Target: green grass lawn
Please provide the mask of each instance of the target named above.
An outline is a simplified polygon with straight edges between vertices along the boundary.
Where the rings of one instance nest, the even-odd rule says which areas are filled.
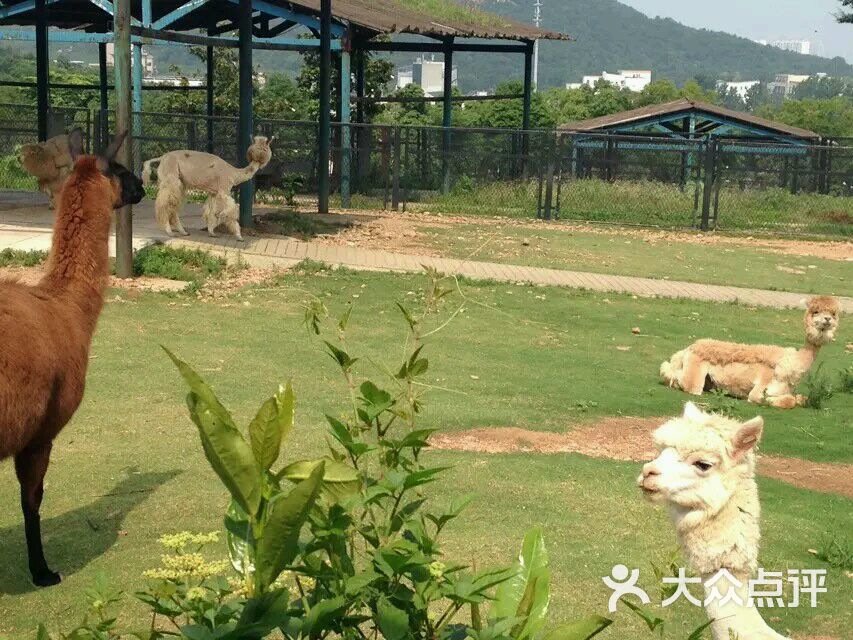
[[[534,229],[511,225],[481,224],[455,224],[450,227],[425,224],[419,226],[427,245],[446,256],[521,265],[707,283],[824,294],[853,296],[853,269],[850,262],[774,253],[760,247],[745,247],[729,243],[701,244],[672,240],[649,241],[635,234],[601,233],[550,229],[544,225]]]
[[[47,483],[43,518],[48,559],[66,576],[62,586],[37,592],[28,583],[15,477],[8,462],[0,470],[0,536],[0,635],[28,637],[39,620],[67,628],[83,612],[82,590],[102,571],[119,588],[132,593],[140,584],[140,572],[158,563],[160,549],[155,539],[164,531],[219,529],[227,499],[203,457],[196,432],[185,413],[183,384],[157,344],[166,344],[200,371],[243,425],[279,382],[291,378],[297,394],[298,426],[282,458],[295,459],[319,454],[325,445],[324,413],[344,412],[347,396],[334,365],[303,325],[303,302],[316,294],[335,316],[353,302],[350,343],[363,371],[379,364],[394,368],[406,331],[394,301],[422,308],[425,277],[324,271],[284,275],[276,282],[213,300],[154,293],[115,298],[107,305],[95,340],[85,402],[57,443]],[[801,331],[799,311],[753,310],[742,306],[597,296],[563,289],[463,283],[467,309],[428,341],[431,391],[421,426],[457,430],[481,426],[512,426],[559,432],[605,415],[662,416],[678,412],[686,397],[657,383],[658,362],[699,335],[798,345]],[[640,568],[651,589],[649,561],[661,562],[672,554],[676,544],[667,514],[641,500],[633,484],[640,465],[565,455],[514,454],[494,456],[444,452],[429,455],[456,465],[434,488],[442,499],[468,491],[478,496],[469,514],[448,532],[447,550],[482,567],[512,560],[526,527],[542,523],[552,557],[554,590],[552,623],[584,613],[605,613],[607,594],[600,580],[617,561]],[[853,501],[763,480],[764,565],[773,570],[826,566],[808,553],[828,531],[848,533],[853,527]],[[853,462],[853,395],[837,393],[821,411],[760,409],[767,422],[764,452],[822,461]],[[776,628],[842,637],[852,625],[850,579],[830,567],[829,588],[818,609],[779,610]],[[682,638],[704,618],[702,612],[686,605],[665,612]],[[840,340],[819,355],[832,374],[851,364],[842,346],[849,331],[842,323]],[[599,637],[614,640],[640,640],[650,636],[622,613],[617,624]],[[443,301],[441,310],[424,321],[427,328],[441,325],[461,301],[458,292]],[[737,414],[746,417],[760,410],[737,402]],[[142,609],[128,602],[121,614],[127,620]]]

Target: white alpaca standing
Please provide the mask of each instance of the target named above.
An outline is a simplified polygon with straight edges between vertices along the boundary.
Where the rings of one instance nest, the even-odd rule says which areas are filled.
[[[242,238],[239,222],[239,209],[230,192],[233,188],[253,178],[257,171],[267,165],[272,156],[270,145],[272,141],[262,136],[257,136],[247,151],[248,167],[237,168],[215,155],[203,152],[184,150],[173,151],[147,161],[143,165],[143,180],[146,185],[152,183],[152,164],[159,162],[156,172],[159,189],[155,204],[155,214],[158,223],[170,237],[173,228],[182,235],[189,235],[179,220],[187,189],[204,191],[209,196],[202,209],[202,216],[210,236],[215,237],[215,228],[222,224],[241,241]]]
[[[786,640],[767,625],[755,607],[747,606],[749,581],[757,567],[760,535],[760,507],[757,487],[754,477],[754,450],[762,435],[763,420],[760,416],[742,424],[719,415],[704,413],[692,403],[686,403],[683,416],[668,421],[654,432],[654,441],[660,452],[655,460],[644,465],[638,484],[650,501],[669,504],[680,544],[691,567],[705,583],[724,568],[743,585],[735,589],[725,578],[716,583],[716,590],[723,595],[734,588],[743,605],[732,601],[722,605],[717,599],[706,604],[706,612],[713,621],[711,629],[714,640],[728,640],[732,637],[742,640]]]

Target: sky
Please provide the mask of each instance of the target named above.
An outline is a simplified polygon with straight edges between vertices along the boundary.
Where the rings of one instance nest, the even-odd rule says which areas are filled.
[[[842,56],[853,64],[853,24],[841,25],[836,23],[832,15],[840,6],[840,0],[715,0],[711,3],[695,0],[619,0],[650,16],[669,17],[689,26],[729,32],[756,40],[799,39],[813,41],[812,53],[829,57]]]

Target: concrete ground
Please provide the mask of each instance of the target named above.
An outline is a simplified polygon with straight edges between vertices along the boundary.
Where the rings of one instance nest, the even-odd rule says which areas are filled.
[[[134,249],[156,242],[201,249],[241,258],[249,264],[260,267],[289,266],[306,259],[363,270],[418,272],[428,265],[443,273],[469,277],[473,279],[528,283],[657,297],[684,298],[716,302],[738,302],[758,306],[779,308],[800,307],[806,294],[623,276],[590,273],[424,256],[355,247],[332,246],[316,242],[305,242],[282,236],[246,234],[245,243],[225,234],[217,238],[209,237],[200,217],[200,205],[188,202],[181,220],[191,236],[170,239],[156,226],[152,201],[146,200],[134,207]],[[50,250],[53,213],[48,209],[46,197],[39,193],[0,191],[0,249]],[[840,298],[842,310],[847,313],[853,312],[853,298]],[[114,236],[111,240],[111,255],[115,254]]]

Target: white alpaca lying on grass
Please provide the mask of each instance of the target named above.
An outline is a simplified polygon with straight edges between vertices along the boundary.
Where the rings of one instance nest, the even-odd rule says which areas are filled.
[[[169,236],[173,235],[173,228],[182,235],[189,235],[181,223],[180,216],[187,190],[201,190],[209,195],[203,206],[202,216],[210,237],[216,237],[215,229],[222,224],[239,240],[243,240],[239,223],[239,208],[231,194],[232,188],[252,179],[257,171],[268,164],[272,156],[270,145],[272,140],[262,136],[257,136],[247,151],[248,166],[241,168],[234,167],[219,157],[208,153],[186,150],[173,151],[144,162],[142,178],[146,185],[153,182],[152,164],[159,163],[156,169],[156,179],[159,188],[155,204],[155,214],[158,223]]]
[[[735,587],[724,577],[713,586],[723,597],[733,588],[742,604],[731,600],[722,605],[719,599],[706,603],[706,612],[713,621],[711,628],[713,640],[786,640],[767,625],[756,608],[748,605],[748,582],[757,568],[760,534],[760,507],[755,475],[754,450],[762,435],[764,419],[757,417],[743,424],[719,415],[704,413],[692,403],[686,403],[683,416],[668,421],[654,432],[654,439],[660,453],[656,459],[646,464],[637,482],[647,498],[657,503],[666,503],[670,507],[679,542],[690,566],[705,583],[724,568],[743,586]]]

